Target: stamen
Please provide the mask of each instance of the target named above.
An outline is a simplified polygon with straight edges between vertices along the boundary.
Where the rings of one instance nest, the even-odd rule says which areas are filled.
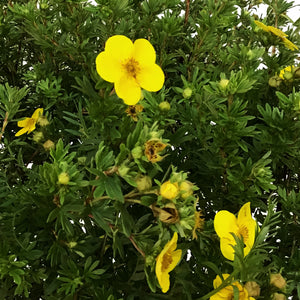
[[[127,73],[130,77],[136,78],[137,74],[140,72],[140,68],[139,63],[133,58],[129,58],[123,65],[123,67]]]
[[[172,255],[168,252],[163,256],[162,267],[162,271],[163,271],[167,270],[169,266],[172,262],[173,260]]]

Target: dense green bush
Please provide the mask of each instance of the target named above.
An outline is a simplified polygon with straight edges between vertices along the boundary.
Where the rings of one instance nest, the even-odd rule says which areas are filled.
[[[268,7],[266,19],[261,19],[255,14],[260,1],[232,0],[97,0],[97,6],[78,0],[14,0],[1,2],[0,27],[0,241],[0,299],[210,299],[221,299],[222,293],[238,299],[250,299],[245,293],[257,299],[300,299],[300,204],[299,181],[300,159],[300,70],[298,66],[300,39],[300,19],[294,23],[285,14],[294,5],[284,0],[264,0]],[[152,44],[156,52],[156,62],[165,74],[164,86],[157,92],[144,91],[138,105],[129,107],[116,95],[113,84],[102,79],[97,73],[95,61],[109,37],[122,34],[134,41],[143,37]],[[220,251],[220,239],[215,230],[214,217],[221,209],[236,214],[248,202],[260,228],[256,233],[255,242],[250,243],[248,255],[244,256],[244,245],[248,237],[248,225],[242,224],[231,238],[236,244],[234,261],[227,260]],[[178,233],[177,254],[181,259],[170,274],[170,288],[162,292],[157,271],[161,260],[174,260],[176,231]],[[214,289],[213,282],[222,273],[225,280],[219,288]]]

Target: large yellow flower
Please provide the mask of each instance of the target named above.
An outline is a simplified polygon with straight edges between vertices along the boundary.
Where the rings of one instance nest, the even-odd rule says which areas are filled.
[[[157,91],[161,89],[164,83],[164,74],[161,68],[156,63],[155,65],[156,55],[155,50],[148,40],[144,39],[138,39],[133,43],[128,37],[121,35],[116,35],[111,37],[106,41],[105,50],[98,55],[96,59],[96,68],[99,75],[106,81],[114,83],[114,87],[117,95],[124,100],[125,103],[129,105],[134,105],[141,99],[141,89],[142,88],[148,91]]]
[[[236,219],[235,215],[225,210],[222,210],[217,213],[214,220],[214,227],[216,232],[220,238],[220,246],[222,254],[229,260],[234,260],[234,250],[232,246],[236,245],[235,240],[231,233],[233,233],[238,237],[242,237],[245,245],[244,252],[245,257],[249,253],[254,243],[255,237],[255,233],[257,225],[256,221],[252,218],[250,206],[250,201],[249,203],[244,204],[240,210]]]
[[[182,250],[179,249],[175,251],[177,247],[178,234],[175,232],[172,239],[167,243],[161,252],[156,259],[156,266],[155,270],[157,278],[163,293],[166,293],[169,289],[170,285],[169,272],[171,272],[176,266],[180,260],[182,254]]]
[[[27,132],[27,134],[28,134],[34,130],[35,130],[36,126],[35,126],[38,120],[43,113],[43,108],[39,108],[35,110],[35,111],[31,117],[32,118],[25,118],[24,120],[18,121],[17,125],[20,127],[24,127],[16,133],[15,136],[19,136]]]
[[[234,290],[233,286],[237,287],[239,291],[239,300],[256,300],[252,297],[249,297],[249,295],[247,289],[242,286],[239,282],[236,281],[225,287],[218,292],[212,296],[211,295],[210,300],[226,300],[233,299],[234,297]],[[219,287],[222,283],[220,276],[217,276],[213,283],[215,289]],[[222,275],[225,281],[230,275],[228,274],[222,274]]]
[[[275,35],[282,39],[283,44],[284,42],[285,47],[293,51],[296,50],[298,50],[298,47],[285,37],[289,36],[288,35],[279,29],[275,27],[271,26],[268,26],[259,21],[256,20],[254,21],[257,26],[266,32],[270,32]]]

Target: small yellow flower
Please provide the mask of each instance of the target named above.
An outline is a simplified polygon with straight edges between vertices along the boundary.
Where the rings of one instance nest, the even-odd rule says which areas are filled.
[[[32,116],[30,118],[26,118],[23,120],[17,122],[19,123],[17,123],[19,127],[24,127],[16,133],[15,136],[19,136],[27,132],[27,134],[28,134],[34,130],[35,130],[36,126],[36,124],[39,118],[43,113],[43,108],[40,108],[36,109]]]
[[[98,55],[96,59],[96,68],[99,75],[106,81],[114,83],[114,87],[117,95],[128,105],[134,105],[141,99],[141,88],[152,92],[160,90],[163,86],[165,77],[161,68],[156,63],[155,65],[156,55],[155,50],[149,41],[145,39],[138,39],[133,43],[128,37],[121,35],[116,35],[111,37],[106,41],[105,50]]]
[[[178,184],[177,182],[172,183],[169,181],[167,181],[163,183],[160,188],[160,193],[162,197],[169,200],[174,200],[172,199],[176,198],[179,193],[179,189]]]
[[[129,117],[130,116],[136,123],[138,120],[138,114],[143,111],[144,107],[142,105],[136,104],[138,105],[132,105],[128,106],[128,107],[125,111]]]
[[[69,175],[67,174],[69,173],[63,172],[59,174],[58,179],[58,183],[63,185],[67,185],[69,183],[70,179]]]
[[[160,139],[154,138],[149,140],[145,143],[145,154],[148,159],[151,163],[154,163],[162,160],[163,158],[158,154],[166,148],[167,144],[163,143]]]
[[[175,251],[177,247],[178,234],[175,232],[172,239],[167,243],[159,255],[157,256],[156,261],[156,265],[155,270],[158,281],[163,293],[165,293],[169,290],[170,284],[169,274],[176,266],[180,260],[182,254],[182,250],[179,249]]]
[[[234,260],[234,249],[231,247],[236,245],[235,240],[231,233],[234,233],[237,237],[242,238],[245,245],[244,252],[245,257],[249,253],[254,243],[255,237],[255,233],[257,226],[256,221],[252,218],[250,206],[250,201],[249,203],[244,204],[240,210],[236,219],[235,215],[225,210],[222,210],[217,213],[214,219],[214,227],[217,234],[220,238],[220,246],[222,254],[229,260]]]
[[[241,300],[256,300],[252,297],[249,297],[247,289],[244,288],[239,282],[235,281],[229,285],[225,287],[218,292],[212,296],[211,295],[210,300],[220,300],[233,299],[234,297],[234,290],[233,286],[237,287],[239,291],[239,295],[238,299]],[[222,279],[218,275],[213,282],[213,285],[216,290],[222,283]],[[228,274],[222,274],[222,275],[225,281],[230,275]]]
[[[280,70],[280,72],[278,76],[284,80],[288,78],[285,77],[291,77],[290,79],[293,77],[293,73],[292,75],[294,68],[295,70],[295,66],[288,66],[284,68],[285,69]]]
[[[185,199],[192,195],[193,193],[193,185],[190,181],[184,180],[186,181],[181,182],[179,188],[181,193],[181,197],[184,199]]]

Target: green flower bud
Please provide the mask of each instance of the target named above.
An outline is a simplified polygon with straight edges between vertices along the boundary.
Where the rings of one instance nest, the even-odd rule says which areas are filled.
[[[193,92],[191,88],[188,87],[184,89],[182,94],[185,99],[186,99],[190,98]]]
[[[126,176],[128,172],[130,169],[129,167],[124,164],[122,164],[118,169],[118,173],[120,177],[122,177]]]
[[[247,54],[246,54],[249,60],[252,60],[254,58],[254,54],[252,50],[250,50],[252,49],[248,50]]]
[[[33,136],[33,140],[37,143],[41,141],[44,137],[43,133],[38,131],[36,132],[35,132]]]
[[[294,77],[296,78],[300,78],[300,67],[297,67],[294,71]]]
[[[143,150],[141,146],[137,146],[133,149],[132,149],[131,153],[134,159],[138,159],[142,157],[143,153]]]
[[[275,88],[279,87],[282,81],[283,81],[280,77],[276,76],[274,76],[270,78],[268,82],[268,83],[271,87],[275,87]]]
[[[135,183],[136,181],[138,191],[141,192],[148,190],[152,187],[152,181],[151,177],[150,177],[146,175],[140,175],[135,179]]]
[[[286,71],[285,71],[283,75],[284,79],[289,80],[291,80],[293,77],[293,73]]]
[[[221,79],[219,83],[219,86],[221,90],[225,91],[229,83],[229,80],[227,79]]]
[[[169,111],[170,109],[170,103],[166,101],[164,101],[159,104],[159,109],[162,111]]]
[[[69,183],[70,179],[69,175],[67,174],[69,173],[63,172],[59,174],[58,179],[58,183],[63,185],[67,185]]]

